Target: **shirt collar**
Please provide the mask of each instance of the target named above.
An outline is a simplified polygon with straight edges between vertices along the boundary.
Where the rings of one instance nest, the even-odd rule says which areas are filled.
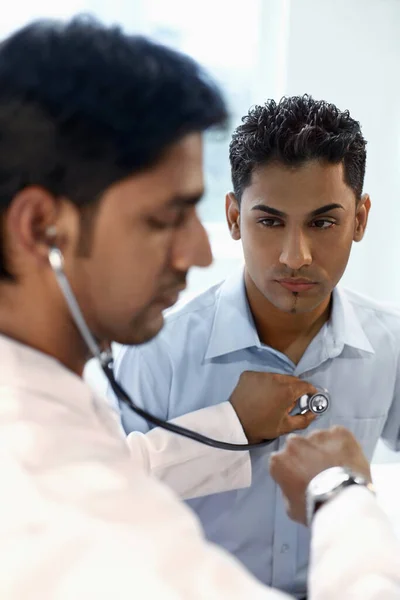
[[[374,354],[375,352],[364,330],[354,307],[351,303],[344,289],[340,287],[336,287],[333,292],[333,296],[331,317],[327,325],[330,334],[330,338],[333,349],[339,354],[345,345],[370,353]]]
[[[222,283],[217,299],[214,319],[206,352],[205,359],[211,359],[248,348],[261,346],[252,315],[248,303],[244,284],[243,267]],[[327,325],[329,336],[325,340],[332,347],[328,348],[329,355],[339,355],[345,345],[370,353],[374,353],[374,349],[364,331],[357,314],[342,288],[338,287],[333,290],[332,310],[330,319]]]
[[[250,347],[260,347],[261,345],[247,299],[244,282],[243,267],[223,282],[220,288],[216,303],[216,308],[211,332],[205,356],[205,359],[211,359]]]

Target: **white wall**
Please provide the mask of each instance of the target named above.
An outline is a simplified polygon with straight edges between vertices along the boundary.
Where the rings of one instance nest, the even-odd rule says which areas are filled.
[[[1,3],[2,9],[0,23],[0,39],[8,35],[15,30],[34,20],[46,18],[59,19],[69,19],[75,15],[84,13],[93,15],[105,23],[111,24],[118,23],[130,31],[143,31],[147,24],[144,7],[144,0],[42,0],[14,0],[9,3]]]

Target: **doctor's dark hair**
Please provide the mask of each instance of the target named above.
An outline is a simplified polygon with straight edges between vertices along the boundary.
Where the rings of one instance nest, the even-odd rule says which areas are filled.
[[[226,107],[218,88],[191,58],[142,37],[125,35],[118,27],[104,27],[91,18],[79,17],[67,23],[41,21],[28,25],[0,44],[0,232],[4,227],[4,215],[14,196],[25,187],[35,185],[43,187],[56,197],[65,197],[79,207],[93,205],[110,185],[126,177],[155,165],[169,146],[187,134],[204,131],[210,127],[224,125],[227,117]],[[7,268],[4,246],[4,235],[0,235],[0,278],[14,279]]]
[[[366,161],[366,142],[362,134],[360,124],[351,117],[348,111],[341,111],[333,104],[323,101],[317,101],[308,95],[281,98],[279,103],[269,99],[263,106],[254,106],[242,119],[242,124],[234,131],[230,146],[230,158],[232,182],[235,194],[239,202],[245,188],[250,185],[253,171],[258,167],[275,161],[290,167],[300,166],[311,160],[318,160],[330,164],[343,163],[345,183],[353,190],[358,201],[362,194]]]

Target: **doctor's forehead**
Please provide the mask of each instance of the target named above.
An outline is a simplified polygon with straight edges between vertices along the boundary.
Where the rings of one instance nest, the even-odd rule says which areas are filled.
[[[189,206],[197,204],[204,194],[202,138],[200,134],[191,134],[169,148],[155,165],[120,182],[111,187],[110,191],[118,194],[120,202],[135,205],[138,209],[171,208]]]
[[[204,185],[202,159],[202,146],[196,138],[193,143],[186,143],[176,144],[155,166],[133,175],[111,186],[103,196],[104,200],[111,200],[115,210],[131,213],[156,210],[180,209],[194,206],[200,201],[204,194]]]

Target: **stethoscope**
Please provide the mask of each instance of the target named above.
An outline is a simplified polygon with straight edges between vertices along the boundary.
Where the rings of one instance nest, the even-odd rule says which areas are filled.
[[[113,371],[113,358],[111,350],[102,351],[94,338],[87,325],[64,270],[64,261],[62,253],[57,247],[51,247],[49,251],[49,261],[76,326],[84,340],[93,357],[97,359],[113,391],[120,402],[124,402],[137,414],[152,424],[174,433],[212,447],[224,450],[239,451],[246,451],[250,449],[264,447],[274,442],[276,438],[267,440],[254,444],[236,444],[219,441],[175,424],[160,419],[136,405],[128,394],[116,380]],[[297,401],[296,406],[291,414],[303,414],[308,411],[320,415],[328,410],[330,403],[329,393],[325,390],[320,390],[315,394],[302,395]]]
[[[295,408],[291,411],[290,415],[300,414],[304,414],[310,411],[317,415],[321,415],[328,410],[330,403],[330,397],[328,392],[326,389],[320,388],[314,395],[306,394],[302,396],[297,400]]]

